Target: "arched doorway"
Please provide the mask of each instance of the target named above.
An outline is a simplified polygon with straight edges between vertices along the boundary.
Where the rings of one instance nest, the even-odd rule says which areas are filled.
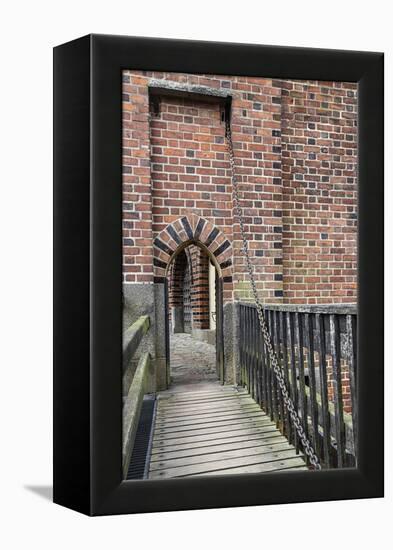
[[[228,382],[233,383],[232,318],[231,314],[233,295],[233,253],[232,244],[224,233],[210,221],[193,212],[169,222],[155,237],[153,241],[154,263],[154,279],[159,297],[162,288],[163,306],[156,308],[156,322],[165,335],[163,345],[165,373],[161,362],[156,374],[157,380],[166,381],[166,387],[170,382],[171,369],[170,360],[170,332],[173,327],[183,327],[187,332],[187,325],[190,321],[187,305],[187,284],[192,285],[191,279],[188,283],[187,278],[194,277],[192,261],[190,270],[185,269],[187,257],[190,253],[191,245],[204,252],[205,264],[209,271],[207,286],[214,288],[214,305],[211,299],[207,313],[208,318],[214,321],[211,328],[215,330],[216,362],[216,374],[221,383]],[[170,299],[170,273],[172,269],[178,282],[178,291]],[[180,283],[183,279],[183,297],[181,298]],[[198,320],[203,324],[203,315]],[[228,344],[224,344],[227,336]]]
[[[218,380],[223,384],[225,379],[224,368],[223,315],[222,276],[221,270],[215,258],[202,242],[191,240],[176,249],[167,266],[165,281],[165,308],[166,358],[167,380],[168,386],[172,384],[186,384]]]

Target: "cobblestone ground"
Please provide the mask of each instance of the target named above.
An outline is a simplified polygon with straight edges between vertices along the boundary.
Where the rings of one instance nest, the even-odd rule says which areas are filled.
[[[216,353],[215,346],[192,338],[189,334],[183,333],[170,334],[170,350],[171,382],[174,384],[186,384],[213,381],[217,381],[216,366]]]

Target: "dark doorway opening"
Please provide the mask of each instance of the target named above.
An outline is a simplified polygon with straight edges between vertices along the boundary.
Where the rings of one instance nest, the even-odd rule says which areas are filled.
[[[190,384],[220,381],[224,383],[224,366],[222,316],[222,280],[216,264],[207,250],[196,243],[191,242],[177,252],[168,268],[165,287],[166,351],[168,385]]]

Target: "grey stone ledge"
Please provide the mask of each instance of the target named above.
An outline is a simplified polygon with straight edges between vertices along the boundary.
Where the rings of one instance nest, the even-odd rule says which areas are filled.
[[[199,85],[193,85],[160,79],[151,79],[148,85],[149,90],[159,92],[159,91],[166,92],[192,94],[206,96],[212,96],[225,99],[233,96],[232,94],[225,90]]]

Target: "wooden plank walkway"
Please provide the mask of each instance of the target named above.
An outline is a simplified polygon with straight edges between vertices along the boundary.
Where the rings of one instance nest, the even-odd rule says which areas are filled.
[[[165,391],[159,393],[149,471],[149,479],[156,479],[193,476],[253,473],[307,469],[302,454],[296,454],[296,450],[280,433],[276,426],[244,389],[231,386],[222,386],[217,383],[206,383],[201,385],[193,384]]]

